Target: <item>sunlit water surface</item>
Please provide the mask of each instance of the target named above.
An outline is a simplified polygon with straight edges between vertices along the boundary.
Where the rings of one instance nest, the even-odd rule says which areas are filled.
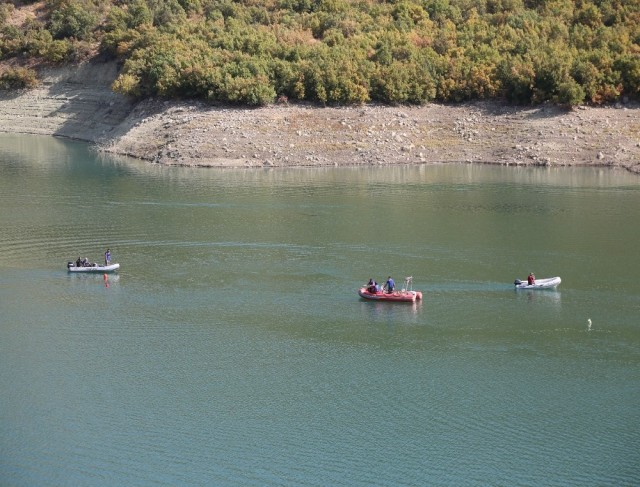
[[[436,166],[357,169],[211,170],[159,167],[135,161],[99,157],[82,144],[48,138],[1,136],[0,147],[0,484],[11,486],[373,486],[638,486],[640,482],[640,177],[614,170]],[[390,274],[399,282],[409,274],[425,299],[413,305],[364,302],[355,290],[370,277],[383,281]],[[99,260],[107,246],[122,268],[113,275],[67,275],[66,262],[79,256]],[[562,276],[562,284],[555,292],[514,291],[512,283],[532,271],[539,277]]]

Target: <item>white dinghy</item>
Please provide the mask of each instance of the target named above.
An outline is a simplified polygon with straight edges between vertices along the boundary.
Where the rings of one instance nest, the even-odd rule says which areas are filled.
[[[88,265],[82,265],[78,266],[73,262],[68,262],[67,267],[69,272],[92,273],[100,273],[111,272],[115,271],[120,268],[120,263],[116,263],[108,265],[99,265],[95,263]]]
[[[535,279],[534,283],[529,284],[527,280],[521,281],[520,279],[516,279],[514,282],[516,289],[553,289],[557,287],[561,282],[561,277],[551,277],[553,278]]]

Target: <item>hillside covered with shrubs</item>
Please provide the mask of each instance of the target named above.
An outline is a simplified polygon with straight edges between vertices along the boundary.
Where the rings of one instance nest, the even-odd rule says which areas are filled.
[[[451,102],[504,97],[512,103],[535,104],[547,101],[568,105],[609,103],[624,98],[640,100],[640,0],[169,0],[18,0],[0,3],[0,88],[27,88],[38,83],[35,66],[42,63],[67,64],[98,56],[120,60],[122,69],[112,88],[118,92],[137,97],[193,98],[214,102],[262,105],[281,99],[308,101],[324,104],[355,104],[369,102],[421,104],[432,101]]]

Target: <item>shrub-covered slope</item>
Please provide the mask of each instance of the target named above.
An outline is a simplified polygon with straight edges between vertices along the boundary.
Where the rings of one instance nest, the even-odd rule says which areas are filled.
[[[0,56],[5,69],[0,76],[1,88],[29,87],[38,82],[29,66],[37,62],[70,63],[98,54],[119,59],[124,65],[112,88],[121,93],[142,97],[193,98],[211,101],[258,105],[269,103],[279,98],[336,104],[372,102],[420,104],[431,101],[456,101],[504,97],[515,103],[537,103],[548,101],[570,105],[611,102],[623,97],[640,99],[640,0],[202,0],[49,0],[37,2],[11,2],[0,4]]]

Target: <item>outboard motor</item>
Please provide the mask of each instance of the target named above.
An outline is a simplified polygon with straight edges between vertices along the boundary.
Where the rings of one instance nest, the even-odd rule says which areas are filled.
[[[522,284],[522,281],[518,279],[517,278],[514,282],[514,286],[515,284],[516,286]]]
[[[67,267],[70,268],[75,266],[75,263],[70,261],[68,261]]]

